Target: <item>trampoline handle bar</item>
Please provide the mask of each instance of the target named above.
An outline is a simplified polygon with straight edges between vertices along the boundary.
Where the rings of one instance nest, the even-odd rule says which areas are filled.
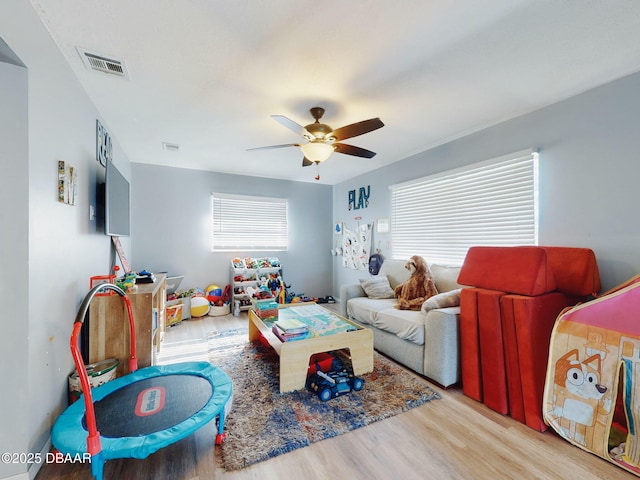
[[[100,437],[97,427],[90,384],[87,371],[80,350],[78,341],[82,327],[92,299],[100,292],[106,290],[111,290],[118,294],[122,298],[125,303],[129,320],[130,338],[130,353],[129,366],[130,372],[137,370],[135,327],[131,303],[125,292],[118,286],[108,283],[98,285],[91,289],[83,301],[75,319],[72,334],[70,340],[70,346],[71,352],[78,374],[84,396],[87,430],[88,428],[87,450],[92,456],[98,454],[101,450]]]
[[[125,292],[119,287],[113,284],[108,283],[104,283],[93,287],[85,297],[77,314],[74,323],[78,323],[83,324],[91,302],[98,293],[102,293],[106,290],[110,290],[118,294],[124,301],[128,316],[130,335],[130,346],[129,373],[138,369],[138,365],[136,351],[136,335],[134,319],[131,302]]]
[[[72,356],[77,370],[82,388],[86,414],[85,415],[88,433],[87,442],[87,451],[92,456],[97,455],[101,450],[100,435],[97,429],[91,389],[86,368],[79,349],[77,340],[82,326],[82,322],[75,322],[71,339],[70,344]]]
[[[126,308],[129,321],[130,337],[130,347],[129,370],[130,373],[136,371],[138,368],[138,363],[136,353],[136,333],[132,308],[132,306],[129,298],[126,295],[122,297],[125,303]]]

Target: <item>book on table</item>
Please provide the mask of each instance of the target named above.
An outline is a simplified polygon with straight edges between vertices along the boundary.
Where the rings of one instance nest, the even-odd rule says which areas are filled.
[[[294,334],[300,334],[305,333],[309,331],[309,326],[305,323],[296,318],[290,317],[286,318],[280,318],[274,322],[275,326],[281,331],[287,334],[293,335]]]
[[[311,332],[308,330],[300,332],[293,333],[285,332],[276,325],[272,326],[272,331],[281,341],[285,342],[304,339],[311,337]]]
[[[323,308],[316,305],[303,305],[279,309],[277,319],[268,325],[272,327],[273,332],[282,342],[329,335],[357,330],[358,327],[333,313]]]

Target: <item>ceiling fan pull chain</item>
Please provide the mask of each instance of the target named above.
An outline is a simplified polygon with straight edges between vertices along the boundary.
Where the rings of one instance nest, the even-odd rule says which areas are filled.
[[[315,162],[316,166],[316,173],[315,180],[320,180],[320,175],[319,168],[320,162]]]

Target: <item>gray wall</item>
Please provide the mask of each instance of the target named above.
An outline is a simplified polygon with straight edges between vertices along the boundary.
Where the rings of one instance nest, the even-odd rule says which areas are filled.
[[[340,284],[364,276],[364,272],[347,271],[328,253],[336,238],[331,231],[334,222],[358,223],[391,216],[388,185],[531,147],[540,148],[540,244],[587,246],[595,250],[606,289],[640,272],[639,225],[635,196],[639,176],[640,75],[633,75],[576,97],[419,154],[400,163],[332,187],[130,164],[114,136],[115,163],[133,184],[133,237],[122,241],[134,267],[186,274],[185,286],[203,286],[210,282],[224,283],[228,276],[229,254],[210,253],[207,237],[210,192],[215,190],[286,196],[292,200],[292,248],[282,258],[286,278],[294,290],[313,295],[337,294]],[[113,259],[110,241],[89,218],[89,204],[95,204],[95,186],[105,173],[95,160],[95,119],[103,121],[70,70],[28,1],[4,0],[0,24],[0,36],[13,52],[0,57],[0,165],[3,169],[0,286],[11,301],[5,301],[0,344],[0,383],[4,389],[0,406],[0,447],[4,451],[37,452],[47,447],[50,427],[66,404],[66,377],[73,368],[68,346],[71,325],[87,289],[89,276],[107,273]],[[57,160],[65,160],[78,169],[79,197],[76,207],[56,202]],[[356,212],[348,210],[348,190],[371,185],[370,207]],[[33,476],[27,465],[0,464],[0,478]],[[380,239],[383,253],[393,255],[388,235],[374,236],[374,247]]]
[[[331,227],[332,209],[332,186],[217,173],[132,163],[132,256],[135,260],[132,266],[135,270],[165,271],[172,275],[185,275],[181,288],[204,287],[212,283],[224,286],[230,282],[230,260],[235,256],[277,256],[282,263],[285,282],[290,285],[292,291],[312,296],[325,296],[331,293],[331,264],[329,260],[332,237]],[[289,233],[290,246],[287,252],[211,252],[211,194],[217,192],[288,198]]]
[[[640,177],[640,164],[638,160],[640,148],[640,74],[635,74],[542,109],[429,150],[400,162],[334,186],[334,221],[346,221],[354,225],[354,215],[363,216],[363,222],[390,216],[390,198],[389,185],[532,147],[539,149],[539,243],[543,245],[579,246],[594,249],[599,266],[604,289],[610,288],[640,272],[640,218],[635,195]],[[347,209],[347,191],[363,185],[371,185],[370,207],[355,213]],[[333,290],[338,293],[340,284],[356,281],[366,275],[340,267],[336,258]],[[393,251],[386,234],[383,238],[383,255],[392,256]]]
[[[95,204],[96,185],[105,172],[95,159],[95,122],[99,115],[29,3],[22,0],[4,0],[1,11],[12,13],[0,15],[0,49],[7,48],[12,52],[0,55],[0,162],[3,173],[2,202],[0,208],[2,224],[2,248],[0,252],[0,286],[10,300],[4,302],[1,322],[3,334],[0,343],[0,383],[2,390],[0,409],[0,447],[4,452],[37,453],[48,446],[51,425],[66,406],[67,376],[74,368],[68,346],[72,325],[81,301],[88,290],[90,276],[108,273],[112,252],[110,241],[89,218],[89,204]],[[75,207],[57,202],[57,160],[68,162],[78,170],[79,197]],[[0,478],[33,478],[38,465],[0,463]],[[130,163],[115,140],[114,153],[118,166],[128,175]]]
[[[12,300],[4,302],[1,320],[0,353],[2,364],[0,368],[0,383],[5,394],[0,395],[0,452],[11,452],[16,444],[26,447],[29,443],[26,428],[5,429],[5,418],[19,426],[28,425],[28,413],[26,409],[28,398],[24,384],[29,372],[26,355],[28,348],[28,271],[25,267],[28,263],[28,222],[29,216],[27,118],[27,68],[0,62],[0,157],[0,167],[3,172],[12,172],[10,181],[3,175],[3,185],[0,189],[0,223],[3,232],[0,237],[2,265],[0,272],[0,291],[9,292]],[[0,465],[0,473],[4,468],[7,474],[16,474],[25,468],[18,465]],[[10,361],[12,355],[20,362]]]

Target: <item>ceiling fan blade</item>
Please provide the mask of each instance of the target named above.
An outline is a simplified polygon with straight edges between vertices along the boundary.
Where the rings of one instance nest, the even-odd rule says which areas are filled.
[[[313,164],[314,163],[305,156],[303,159],[302,164],[303,167],[309,166]]]
[[[383,127],[384,123],[378,118],[370,119],[348,125],[337,129],[327,134],[325,138],[335,138],[336,142],[342,140],[361,135]]]
[[[280,144],[278,145],[266,146],[260,147],[256,147],[247,149],[247,151],[258,150],[262,150],[275,149],[289,147],[299,147],[302,145],[298,144]]]
[[[373,158],[377,153],[363,148],[341,143],[335,143],[333,145],[336,152],[349,155],[367,158]]]
[[[271,115],[271,119],[272,118],[282,125],[300,135],[308,140],[311,140],[315,138],[306,128],[290,119],[282,115]]]

